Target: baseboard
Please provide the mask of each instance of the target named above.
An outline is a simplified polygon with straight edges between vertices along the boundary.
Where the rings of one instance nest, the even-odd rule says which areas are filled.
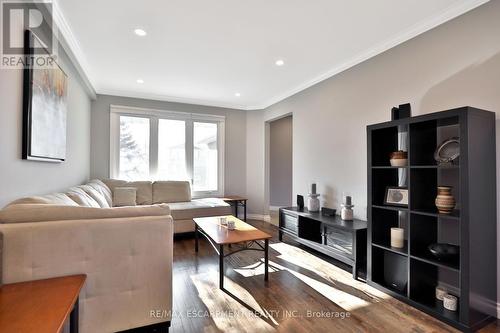
[[[248,214],[247,217],[249,219],[258,220],[267,222],[271,222],[271,217],[270,215],[256,214]]]

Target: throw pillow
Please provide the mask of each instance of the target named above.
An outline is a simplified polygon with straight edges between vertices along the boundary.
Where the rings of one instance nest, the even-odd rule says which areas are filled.
[[[136,206],[137,189],[132,187],[116,187],[113,192],[113,206],[117,207],[122,206]]]

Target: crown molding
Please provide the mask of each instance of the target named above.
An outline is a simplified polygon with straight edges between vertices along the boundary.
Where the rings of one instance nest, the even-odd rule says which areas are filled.
[[[58,37],[59,42],[72,62],[81,78],[84,85],[92,99],[96,99],[96,91],[93,84],[90,67],[79,43],[74,35],[61,10],[59,5],[58,0],[53,0],[52,2],[53,20],[60,34]]]
[[[99,89],[97,93],[100,95],[110,95],[120,97],[152,100],[176,103],[188,104],[202,106],[231,109],[242,110],[252,110],[243,105],[228,103],[220,103],[212,101],[190,98],[178,97],[156,94],[152,93],[132,92],[120,90],[110,89]]]

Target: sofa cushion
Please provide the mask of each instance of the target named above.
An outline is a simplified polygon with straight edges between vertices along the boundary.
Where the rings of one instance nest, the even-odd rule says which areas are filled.
[[[107,206],[102,208],[104,208],[112,207],[113,202],[112,201],[112,192],[110,188],[100,180],[99,179],[95,179],[90,181],[87,185],[93,188],[94,189],[104,197],[107,203]]]
[[[108,202],[103,194],[97,190],[92,186],[88,184],[85,184],[77,187],[81,189],[87,194],[94,200],[98,203],[99,207],[104,208],[110,208]]]
[[[190,183],[187,181],[157,181],[153,183],[153,203],[166,203],[187,202],[191,201],[191,192]]]
[[[52,204],[59,205],[78,206],[78,204],[70,198],[64,193],[54,193],[41,196],[35,196],[23,198],[14,201],[7,205],[5,208],[15,205],[20,204]]]
[[[134,187],[117,187],[114,189],[113,196],[113,204],[115,207],[126,206],[135,206],[137,205],[136,201],[137,189]]]
[[[136,181],[130,182],[122,180],[110,179],[106,179],[108,180],[103,180],[104,184],[105,184],[111,189],[112,193],[116,187],[135,187],[137,190],[137,198],[136,200],[138,205],[150,205],[153,203],[152,194],[152,182],[148,181]]]
[[[195,199],[189,202],[185,202],[169,203],[168,205],[170,208],[172,217],[174,220],[187,220],[192,219],[198,217],[217,216],[222,215],[230,215],[232,210],[231,211],[231,206],[220,199],[214,198],[208,198],[204,199]]]
[[[74,201],[80,206],[89,207],[100,208],[100,206],[96,200],[95,200],[81,188],[79,187],[70,187],[66,193],[67,196]]]
[[[19,204],[12,205],[0,211],[0,223],[15,223],[69,220],[82,220],[114,218],[123,218],[145,216],[161,216],[170,214],[170,208],[166,205],[143,206],[131,207],[99,208],[61,205],[39,204]]]

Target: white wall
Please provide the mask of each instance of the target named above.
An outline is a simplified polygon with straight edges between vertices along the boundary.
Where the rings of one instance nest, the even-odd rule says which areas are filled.
[[[0,195],[0,209],[11,201],[24,196],[43,194],[63,190],[68,187],[83,183],[88,180],[90,168],[90,113],[91,99],[78,73],[65,53],[60,51],[60,65],[68,76],[67,155],[66,161],[61,163],[52,163],[21,160],[22,142],[22,126],[23,74],[22,70],[0,69],[0,182],[1,186]]]
[[[110,109],[110,105],[118,105],[174,111],[200,113],[218,115],[226,116],[225,135],[225,195],[245,195],[246,191],[246,160],[245,156],[246,146],[246,118],[245,111],[213,107],[150,100],[106,95],[98,95],[96,100],[92,104],[92,116],[91,163],[91,178],[109,178]]]
[[[265,159],[265,121],[293,112],[293,195],[307,193],[308,183],[314,180],[318,183],[324,204],[339,207],[341,191],[352,192],[357,217],[366,219],[367,191],[367,176],[366,125],[390,120],[390,108],[409,101],[412,105],[412,115],[418,115],[468,105],[497,112],[497,126],[500,126],[500,0],[493,1],[411,40],[268,108],[263,111],[249,112],[247,122],[247,139],[249,143],[247,154],[247,193],[251,214],[267,214],[266,185],[262,183],[266,178]],[[497,151],[500,151],[500,129],[497,133]],[[497,188],[500,192],[500,172],[497,172]],[[500,222],[496,230],[500,241]],[[500,171],[500,160],[496,166]],[[500,262],[497,266],[500,275]],[[500,193],[498,197],[500,208]]]

